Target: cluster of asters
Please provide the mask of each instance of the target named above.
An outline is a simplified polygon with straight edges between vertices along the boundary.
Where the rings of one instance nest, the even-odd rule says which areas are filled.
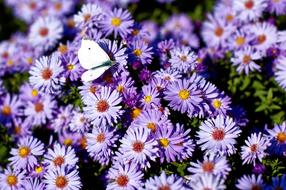
[[[227,53],[231,56],[230,63],[235,66],[238,73],[242,73],[247,75],[251,72],[260,72],[264,70],[275,76],[275,79],[282,88],[286,89],[285,67],[286,57],[285,51],[286,33],[284,30],[279,30],[280,26],[277,17],[286,14],[286,0],[237,0],[233,1],[227,0],[222,0],[216,4],[213,12],[207,16],[207,20],[203,23],[201,35],[206,44],[208,52],[212,57],[219,58],[224,58]]]
[[[237,154],[241,156],[242,164],[253,167],[253,172],[242,175],[235,183],[239,190],[286,187],[286,176],[275,177],[267,184],[263,180],[262,175],[265,169],[261,160],[269,153],[281,156],[286,150],[286,123],[249,135],[242,146],[237,146],[237,140],[247,123],[244,111],[231,105],[231,100],[226,94],[204,78],[206,70],[204,64],[207,56],[217,56],[234,49],[241,54],[236,59],[240,59],[243,51],[251,52],[249,58],[249,66],[255,64],[252,57],[266,56],[270,47],[278,47],[278,43],[271,41],[273,37],[271,32],[275,26],[265,22],[253,22],[260,17],[265,8],[263,0],[249,1],[237,0],[235,5],[225,1],[219,2],[215,12],[203,26],[203,39],[207,42],[208,48],[199,49],[200,41],[194,30],[194,25],[188,16],[184,14],[171,15],[161,27],[152,21],[135,22],[129,11],[119,6],[125,6],[132,1],[88,1],[74,14],[76,1],[44,1],[26,0],[21,1],[7,0],[8,4],[13,7],[19,17],[25,19],[29,25],[28,33],[17,33],[8,40],[0,43],[1,78],[21,73],[29,73],[29,80],[21,85],[17,94],[11,94],[4,88],[5,84],[1,80],[0,87],[0,121],[7,129],[16,146],[10,150],[9,164],[0,172],[0,189],[9,190],[19,189],[50,190],[72,190],[81,189],[83,185],[79,176],[79,162],[87,162],[86,154],[93,162],[107,167],[103,182],[107,189],[131,190],[136,189],[202,189],[226,189],[225,182],[231,171],[230,156]],[[83,38],[94,39],[116,64],[95,81],[83,83],[80,78],[84,70],[80,65],[77,54]],[[149,178],[143,176],[155,168],[175,162],[188,162],[186,176],[180,176],[176,173],[169,175],[163,170]],[[263,37],[249,34],[250,30],[241,31],[237,29],[245,25],[265,33]],[[34,130],[39,130],[51,135],[47,143],[35,137]],[[79,91],[80,98],[73,102],[64,100],[73,90]],[[189,123],[194,117],[203,120],[198,128],[193,128]],[[204,156],[197,160],[193,159],[195,150]],[[283,13],[285,7],[283,2],[283,11],[274,8],[269,10],[278,14]],[[228,42],[230,33],[237,44]],[[238,15],[233,15],[233,8]],[[242,9],[243,5],[250,8]],[[19,11],[28,9],[30,12]]]

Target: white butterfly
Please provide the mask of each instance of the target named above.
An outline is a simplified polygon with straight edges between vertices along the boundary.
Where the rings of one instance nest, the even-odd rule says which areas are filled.
[[[83,73],[81,77],[82,81],[87,82],[92,81],[98,78],[108,69],[112,66],[114,62],[110,60],[110,58],[108,55],[95,41],[91,40],[82,39],[81,46],[78,52],[78,55],[79,61],[81,65],[84,69],[87,69],[87,71]]]

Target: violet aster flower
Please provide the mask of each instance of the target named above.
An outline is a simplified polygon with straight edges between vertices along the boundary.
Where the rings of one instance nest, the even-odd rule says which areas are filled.
[[[171,128],[172,126],[172,124],[170,120],[168,120],[168,118],[161,113],[163,112],[159,112],[153,109],[145,109],[132,124],[131,127],[143,127],[154,133],[156,132],[159,127],[164,128]]]
[[[75,81],[80,78],[80,77],[84,70],[80,65],[79,62],[77,55],[76,55],[73,53],[67,53],[61,57],[61,60],[63,64],[65,69],[64,73],[65,77],[70,79],[71,81]]]
[[[49,170],[47,172],[44,177],[45,178],[44,181],[46,185],[46,189],[49,190],[77,190],[81,188],[82,184],[81,185],[79,174],[78,176],[78,171],[74,169],[69,171],[66,170],[62,167],[57,167],[57,168]]]
[[[238,73],[246,72],[245,73],[247,76],[249,73],[249,71],[253,71],[256,70],[260,71],[260,66],[253,61],[255,61],[261,59],[262,57],[260,52],[250,46],[249,46],[237,51],[235,51],[234,56],[235,57],[231,58],[231,62],[232,62],[234,66],[238,66],[237,69]]]
[[[155,160],[158,155],[157,141],[154,140],[156,139],[151,138],[147,129],[142,127],[137,127],[135,128],[129,128],[124,136],[120,141],[122,143],[120,147],[119,148],[119,153],[122,155],[119,155],[119,160],[124,160],[127,162],[131,161],[137,164],[142,168],[149,168],[150,166],[149,160],[151,160],[155,161]]]
[[[33,101],[37,100],[38,97],[39,99],[40,93],[37,89],[31,87],[30,83],[24,83],[20,88],[20,98],[24,101]]]
[[[136,40],[132,42],[129,49],[130,53],[129,56],[131,61],[134,62],[138,61],[142,63],[143,65],[148,64],[150,64],[152,60],[152,56],[153,52],[152,51],[152,47],[149,47],[147,43],[141,40]]]
[[[177,81],[181,78],[181,74],[177,71],[174,70],[170,68],[169,68],[165,70],[162,69],[158,71],[157,70],[155,75],[153,76],[158,77],[159,77],[165,80],[169,83],[172,82]]]
[[[47,154],[44,155],[44,163],[48,165],[50,171],[51,170],[56,170],[54,169],[58,167],[63,168],[73,168],[76,164],[78,162],[78,158],[75,153],[74,149],[70,146],[67,147],[63,145],[56,143],[53,147],[48,149]]]
[[[52,119],[53,116],[51,115],[54,113],[56,105],[56,101],[52,99],[52,97],[48,95],[45,95],[35,101],[28,101],[25,107],[24,111],[24,115],[27,116],[26,119],[26,121],[31,123],[33,125],[37,125],[46,124],[48,119]]]
[[[286,153],[286,122],[283,122],[283,123],[279,125],[275,125],[273,129],[267,129],[268,134],[269,134],[268,136],[271,140],[271,145],[269,148],[272,153],[275,153],[281,155]]]
[[[253,173],[250,177],[250,175],[244,175],[239,179],[238,180],[238,184],[237,182],[236,186],[239,190],[243,190],[258,189],[264,189],[263,178],[262,180],[262,175],[258,175],[257,178]]]
[[[118,78],[115,78],[115,82],[116,88],[119,93],[123,93],[123,96],[126,92],[126,91],[132,88],[134,84],[134,82],[131,77],[124,75],[122,76],[118,76]]]
[[[233,5],[233,9],[236,13],[238,16],[239,20],[244,22],[257,20],[261,17],[263,12],[267,6],[266,0],[236,0]]]
[[[156,131],[155,137],[158,142],[160,151],[160,160],[162,164],[165,160],[169,163],[170,162],[175,162],[179,156],[184,150],[184,146],[183,145],[185,140],[183,134],[177,133],[176,129],[173,127],[167,127],[169,128],[159,126]]]
[[[74,21],[77,28],[82,29],[82,27],[86,26],[99,22],[102,18],[103,15],[101,14],[103,13],[102,8],[95,4],[94,4],[88,3],[90,4],[84,4],[81,8],[80,12],[74,16]]]
[[[99,126],[101,127],[94,126],[92,132],[86,134],[87,146],[87,150],[89,154],[93,159],[93,160],[97,161],[102,164],[107,165],[109,162],[113,153],[112,147],[116,147],[116,146],[115,142],[118,140],[119,136],[115,134],[116,130],[115,129],[108,126]]]
[[[208,15],[208,20],[203,23],[202,34],[203,39],[207,46],[212,47],[217,47],[226,45],[226,41],[234,30],[233,26],[227,23],[223,20],[221,18],[217,18],[211,15]]]
[[[241,29],[236,31],[227,39],[228,47],[229,50],[240,49],[248,45],[253,39],[253,35],[249,34],[248,28],[246,26]]]
[[[277,33],[277,29],[276,26],[271,24],[267,22],[263,22],[259,23],[259,22],[250,27],[250,32],[253,33],[253,34],[255,38],[253,47],[261,51],[265,54],[267,49],[269,48],[277,42],[277,37],[278,37]]]
[[[175,69],[181,72],[187,73],[189,71],[194,70],[195,66],[196,68],[196,63],[197,57],[195,54],[189,47],[183,46],[184,47],[176,48],[170,51],[171,57],[169,61],[171,64],[171,68]]]
[[[222,97],[218,97],[216,98],[211,100],[211,104],[214,110],[214,112],[213,110],[214,115],[220,114],[225,115],[227,111],[231,110],[232,108],[230,107],[231,101],[230,97],[222,95],[220,96]]]
[[[105,40],[99,41],[99,44],[109,56],[110,60],[111,60],[119,64],[119,67],[124,67],[126,64],[127,66],[127,57],[128,57],[126,53],[126,47],[123,47],[123,44],[115,40],[114,41],[108,40],[107,39]]]
[[[0,180],[1,188],[3,188],[5,190],[14,190],[23,188],[25,184],[25,170],[12,170],[12,169],[8,167],[8,168],[4,170],[4,173],[1,172],[0,175]]]
[[[144,85],[142,88],[142,99],[140,101],[141,103],[144,108],[144,109],[149,108],[156,106],[157,106],[160,104],[160,100],[159,96],[158,98],[159,94],[156,88],[155,88],[150,85]]]
[[[171,189],[186,190],[189,189],[185,187],[184,179],[174,174],[167,176],[164,170],[160,175],[161,176],[155,176],[151,178],[150,178],[145,182],[145,186],[144,190],[149,190],[168,189],[173,190]]]
[[[21,107],[23,104],[17,95],[11,96],[13,95],[7,94],[6,93],[6,97],[5,95],[0,103],[0,119],[1,123],[5,124],[9,126],[11,125],[12,120],[16,118],[17,116],[21,115]]]
[[[86,105],[83,109],[86,116],[94,125],[103,124],[103,125],[108,124],[112,125],[112,122],[117,122],[117,120],[122,112],[120,109],[121,107],[119,104],[122,100],[117,91],[113,90],[109,87],[102,87],[100,92],[95,94],[88,93],[88,97],[87,97],[83,99],[84,104]]]
[[[266,152],[267,147],[271,145],[270,140],[271,139],[262,136],[262,133],[257,133],[259,134],[254,133],[249,136],[247,140],[245,140],[246,145],[242,146],[241,148],[242,150],[241,155],[243,162],[243,164],[247,163],[248,164],[253,163],[255,166],[256,160],[259,160],[261,163],[264,156],[266,156]]]
[[[164,91],[165,97],[163,98],[169,101],[169,106],[174,110],[180,111],[182,113],[188,112],[188,111],[196,109],[202,101],[202,99],[201,90],[199,90],[196,84],[191,82],[191,81],[186,79],[182,79],[172,83],[171,84],[167,86],[165,93]]]
[[[74,132],[78,132],[83,133],[87,131],[88,131],[90,125],[88,120],[85,116],[84,114],[77,110],[74,110],[72,113],[71,120],[69,124],[69,129]]]
[[[14,168],[21,169],[21,168],[26,169],[26,168],[30,169],[34,167],[37,163],[37,158],[38,156],[42,156],[44,152],[44,144],[42,143],[37,139],[31,136],[32,137],[25,137],[20,139],[18,144],[18,148],[12,148],[11,152],[12,156],[9,160],[10,161]]]
[[[64,106],[58,107],[58,110],[55,117],[51,122],[51,128],[56,132],[61,132],[66,129],[69,124],[71,121],[70,113],[71,114],[73,110],[73,109],[72,105],[66,105],[68,106]]]
[[[109,182],[106,189],[109,190],[117,189],[120,190],[126,190],[126,189],[130,190],[134,190],[138,189],[138,187],[142,186],[143,173],[138,167],[135,163],[132,162],[127,164],[119,162],[116,162],[109,170],[107,176],[107,178]]]
[[[53,48],[61,37],[63,32],[63,26],[61,22],[57,19],[53,17],[48,16],[46,17],[39,17],[31,26],[28,38],[29,38],[29,41],[33,47],[38,48],[45,51],[51,48]]]
[[[124,10],[120,8],[118,9],[116,8],[111,11],[106,11],[100,25],[102,32],[107,36],[113,33],[115,38],[119,35],[123,38],[124,38],[129,34],[132,32],[132,27],[134,23],[134,21],[133,21],[130,13],[126,10]]]
[[[226,178],[226,177],[231,170],[230,166],[229,165],[225,156],[217,156],[213,154],[206,156],[204,156],[203,162],[198,161],[196,162],[192,162],[190,163],[191,167],[188,168],[188,171],[192,173],[195,176],[193,177],[198,177],[199,175],[206,174],[210,174],[214,175],[221,176],[224,178]]]
[[[29,72],[31,76],[30,76],[29,80],[31,85],[35,88],[40,90],[44,92],[53,93],[57,92],[59,90],[60,86],[60,81],[61,73],[63,72],[63,68],[61,65],[61,61],[58,56],[59,55],[55,53],[50,56],[51,57],[44,56],[39,58],[34,66],[32,66]]]
[[[50,0],[47,4],[44,11],[48,14],[47,15],[58,17],[63,17],[65,15],[70,13],[74,9],[75,1],[71,0]]]
[[[268,3],[267,10],[271,13],[273,13],[277,15],[281,15],[285,14],[286,10],[286,1],[284,0],[269,0]]]
[[[40,190],[44,190],[46,189],[46,185],[37,178],[31,178],[25,181],[25,189]]]
[[[198,133],[199,140],[197,142],[200,146],[202,150],[206,150],[207,152],[214,153],[227,154],[229,155],[235,153],[236,149],[234,146],[236,143],[235,137],[236,139],[242,131],[235,125],[237,124],[233,122],[233,119],[228,116],[218,115],[218,116],[214,118],[210,118],[203,122],[200,127],[200,131]]]
[[[224,180],[219,176],[217,176],[209,174],[201,174],[203,175],[199,175],[198,178],[193,179],[190,184],[190,187],[195,190],[202,190],[209,189],[218,190],[222,190],[226,189],[226,186],[224,184]]]

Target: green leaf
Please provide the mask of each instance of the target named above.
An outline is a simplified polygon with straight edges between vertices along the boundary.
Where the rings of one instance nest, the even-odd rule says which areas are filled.
[[[259,112],[263,111],[267,109],[268,105],[264,104],[261,105],[257,108],[256,108],[255,112]]]

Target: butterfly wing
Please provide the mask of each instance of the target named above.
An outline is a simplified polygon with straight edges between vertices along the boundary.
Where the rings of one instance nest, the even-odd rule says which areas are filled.
[[[109,66],[104,66],[106,67],[101,67],[93,70],[89,70],[83,73],[81,77],[81,78],[83,82],[87,82],[95,80],[101,76],[106,70],[110,68]]]
[[[110,61],[110,59],[106,52],[94,41],[92,40],[87,40],[83,39],[81,45],[80,50],[79,48],[78,55],[79,61],[82,67],[86,69],[90,69],[94,67],[98,66],[104,63],[105,62]]]

